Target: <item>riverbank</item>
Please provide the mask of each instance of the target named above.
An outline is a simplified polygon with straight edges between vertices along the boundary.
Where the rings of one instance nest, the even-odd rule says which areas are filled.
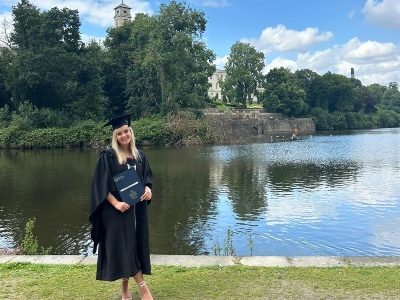
[[[329,257],[249,257],[173,256],[153,255],[153,275],[145,277],[156,299],[398,299],[400,295],[400,257],[365,257],[361,258]],[[13,256],[0,256],[0,265],[0,298],[11,299],[119,299],[120,282],[99,282],[94,279],[96,257],[68,256],[47,256],[40,257]],[[138,299],[137,289],[131,286],[131,291],[134,299]],[[81,260],[78,262],[71,262],[71,258]]]
[[[217,109],[182,111],[174,115],[161,116],[157,115],[145,117],[132,122],[137,145],[176,146],[217,144],[229,144],[284,141],[290,140],[294,130],[299,130],[299,136],[314,134],[315,130],[369,129],[400,126],[400,115],[393,115],[394,121],[388,124],[382,121],[379,114],[373,116],[356,113],[348,113],[329,118],[324,114],[324,119],[319,115],[306,118],[285,118],[282,114],[266,113],[259,109],[235,109],[222,112]],[[101,148],[110,143],[110,129],[103,127],[105,121],[100,122],[89,120],[74,122],[64,127],[50,122],[36,122],[30,118],[14,118],[0,123],[0,148],[7,149],[94,148]],[[341,126],[337,125],[336,119],[341,120]]]

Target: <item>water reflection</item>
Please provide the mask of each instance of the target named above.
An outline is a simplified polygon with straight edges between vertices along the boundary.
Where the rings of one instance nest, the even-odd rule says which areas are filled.
[[[255,255],[400,255],[399,235],[393,228],[400,223],[400,162],[399,155],[400,129],[384,130],[355,132],[346,135],[328,136],[317,136],[296,142],[173,149],[145,149],[155,176],[154,200],[149,208],[152,253],[169,254],[208,254],[217,241],[222,248],[228,227],[234,231],[234,245],[238,255],[249,255],[248,234],[253,233]],[[88,194],[92,174],[97,155],[95,151],[64,150],[60,151],[0,151],[0,189],[5,195],[0,200],[0,247],[15,247],[21,241],[26,221],[33,216],[38,219],[35,232],[44,247],[53,246],[54,254],[67,254],[90,253],[89,226],[87,222]]]

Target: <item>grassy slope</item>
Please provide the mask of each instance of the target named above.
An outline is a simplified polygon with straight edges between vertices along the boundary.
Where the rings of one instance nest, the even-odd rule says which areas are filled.
[[[153,275],[146,278],[156,299],[372,299],[400,299],[400,267],[389,268],[385,267],[361,268],[346,267],[338,268],[291,268],[233,267],[183,268],[177,267],[153,267]],[[70,266],[22,264],[0,264],[0,299],[119,299],[120,282],[99,282],[94,279],[95,271],[95,266],[86,266],[78,265]],[[137,288],[130,286],[134,297],[138,300]]]

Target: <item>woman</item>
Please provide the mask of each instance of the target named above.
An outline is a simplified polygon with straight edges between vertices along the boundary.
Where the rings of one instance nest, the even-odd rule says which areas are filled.
[[[93,254],[99,245],[96,280],[113,281],[122,278],[122,286],[121,293],[122,299],[132,299],[128,287],[128,280],[132,276],[138,286],[142,299],[153,299],[148,287],[143,279],[143,274],[151,274],[148,225],[147,218],[147,206],[150,202],[152,197],[152,173],[147,160],[143,152],[136,149],[133,131],[130,125],[130,115],[124,115],[110,120],[105,126],[111,125],[113,129],[112,140],[112,147],[101,152],[96,165],[91,191],[90,210],[89,219],[92,225],[91,235],[94,242]],[[121,200],[112,177],[129,168],[134,168],[146,189],[140,199],[141,201],[132,207]]]

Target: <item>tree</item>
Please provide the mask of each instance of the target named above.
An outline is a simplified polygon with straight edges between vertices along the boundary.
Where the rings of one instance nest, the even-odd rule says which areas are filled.
[[[314,108],[316,107],[320,107],[331,112],[337,111],[346,112],[356,111],[362,108],[362,104],[360,104],[361,99],[359,93],[355,92],[355,87],[362,85],[358,80],[353,80],[342,75],[329,73],[317,78],[312,82],[310,94],[310,99],[312,99],[310,106]]]
[[[264,90],[261,96],[261,101],[262,99],[264,109],[270,112],[282,113],[289,116],[299,116],[304,114],[307,110],[307,106],[305,102],[306,96],[305,91],[301,88],[299,86],[290,70],[282,67],[278,69],[274,67],[266,76],[266,80],[264,86]]]
[[[103,79],[101,75],[101,70],[100,66],[102,59],[101,47],[96,42],[92,41],[88,46],[83,49],[79,59],[81,67],[79,69],[76,75],[76,83],[73,88],[72,93],[73,97],[67,106],[72,119],[100,119],[105,117],[105,111],[108,106],[107,99],[104,95],[102,87],[103,83]]]
[[[264,55],[262,52],[258,52],[254,47],[247,43],[237,42],[231,47],[231,52],[228,58],[227,64],[225,66],[225,70],[227,75],[225,79],[221,84],[222,94],[227,101],[234,103],[239,103],[245,107],[247,103],[251,103],[253,96],[258,96],[258,88],[262,87],[263,79],[262,70],[265,66],[264,61]]]
[[[37,52],[44,48],[59,46],[63,46],[67,52],[77,52],[81,46],[80,33],[79,31],[80,23],[78,11],[65,8],[61,9],[53,8],[46,12],[42,12],[27,0],[20,0],[22,1],[12,8],[14,30],[11,36],[11,42],[17,46],[21,50],[28,50]]]
[[[128,69],[133,63],[132,58],[133,48],[129,40],[134,27],[132,22],[125,22],[121,27],[112,27],[107,30],[107,36],[104,43],[105,48],[104,55],[104,62],[102,65],[102,75],[104,79],[104,92],[109,100],[109,108],[110,115],[120,115],[124,113],[127,107],[129,96],[127,92],[127,73]],[[137,14],[136,20],[141,17]],[[135,80],[132,77],[131,80]]]
[[[320,77],[320,75],[313,71],[309,69],[301,69],[303,70],[298,70],[294,73],[297,84],[300,88],[304,90],[306,94],[306,98],[305,101],[308,106],[309,107],[313,107],[314,100],[311,98],[312,94],[311,89],[312,91],[312,85],[315,80]]]
[[[396,82],[391,82],[388,87],[385,91],[383,95],[383,99],[382,104],[387,108],[390,110],[394,110],[395,112],[400,113],[400,93],[398,87],[398,83]]]
[[[173,1],[167,4],[161,4],[159,13],[153,16],[138,15],[133,22],[133,29],[130,39],[133,50],[131,57],[132,63],[129,68],[127,81],[129,94],[129,110],[135,109],[138,104],[141,109],[148,110],[145,104],[148,98],[164,113],[177,110],[181,108],[198,107],[204,107],[208,100],[208,78],[216,70],[212,63],[215,57],[211,50],[207,49],[201,39],[206,23],[204,13],[193,10],[178,2]],[[137,83],[140,76],[142,87]]]
[[[13,58],[13,54],[11,50],[7,48],[0,48],[0,108],[6,105],[10,105],[11,103],[11,94],[8,88],[9,76],[9,69],[10,65],[12,62]]]

